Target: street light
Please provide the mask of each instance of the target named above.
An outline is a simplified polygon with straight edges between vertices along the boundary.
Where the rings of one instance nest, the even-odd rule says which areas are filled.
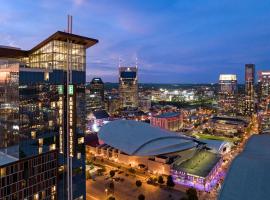
[[[107,187],[105,190],[106,196],[107,196],[108,191]]]

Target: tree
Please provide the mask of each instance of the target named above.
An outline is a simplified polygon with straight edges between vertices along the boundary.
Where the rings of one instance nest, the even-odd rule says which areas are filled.
[[[116,198],[112,196],[111,196],[106,200],[116,200]]]
[[[111,178],[115,176],[115,171],[113,170],[111,170],[110,173]]]
[[[113,192],[114,192],[114,182],[110,182],[109,185],[110,190]]]
[[[145,200],[145,196],[142,194],[141,193],[138,197],[138,200]]]
[[[175,184],[171,175],[170,174],[167,178],[167,183],[165,184],[169,187],[174,187],[175,185]]]
[[[158,183],[160,184],[164,184],[164,180],[162,176],[159,176],[158,179]]]
[[[142,182],[139,180],[137,180],[136,183],[136,185],[138,188],[142,186]]]
[[[190,188],[186,191],[187,197],[188,195],[188,200],[198,200],[197,192],[196,189],[192,188]]]
[[[100,176],[104,174],[103,173],[105,172],[105,169],[101,168],[97,170],[97,174]]]

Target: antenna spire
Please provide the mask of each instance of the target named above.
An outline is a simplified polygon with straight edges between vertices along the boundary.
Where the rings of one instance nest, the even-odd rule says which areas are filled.
[[[118,62],[118,66],[120,69],[121,65],[121,59],[119,55]]]

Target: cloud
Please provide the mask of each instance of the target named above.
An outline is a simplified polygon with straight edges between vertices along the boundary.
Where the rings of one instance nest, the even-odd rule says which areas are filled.
[[[85,2],[85,0],[73,0],[73,2],[76,6],[80,6],[84,4]]]

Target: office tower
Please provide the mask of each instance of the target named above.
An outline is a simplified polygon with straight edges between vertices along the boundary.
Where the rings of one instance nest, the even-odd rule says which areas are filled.
[[[85,148],[84,144],[85,122],[85,109],[86,49],[96,44],[97,40],[69,33],[58,31],[34,47],[30,50],[24,50],[0,46],[0,57],[2,61],[0,67],[0,152],[1,160],[0,164],[1,174],[0,194],[2,199],[70,199],[67,195],[71,193],[71,199],[86,199],[85,194]]]
[[[108,94],[105,98],[105,108],[108,113],[112,115],[117,114],[119,112],[120,108],[120,100],[119,95],[115,94]]]
[[[258,74],[258,96],[259,104],[262,109],[264,109],[267,104],[267,100],[269,99],[270,95],[270,71],[259,71]]]
[[[246,64],[245,67],[245,115],[251,115],[255,110],[255,65],[253,64]]]
[[[120,103],[120,107],[123,109],[137,109],[138,107],[138,71],[137,67],[119,67],[119,91]]]
[[[232,74],[221,74],[219,78],[219,82],[218,101],[219,111],[222,113],[230,114],[234,115],[237,111],[237,79],[236,75]]]
[[[93,78],[88,88],[87,87],[86,100],[87,115],[88,115],[92,112],[97,110],[101,110],[104,109],[104,84],[101,78]]]

